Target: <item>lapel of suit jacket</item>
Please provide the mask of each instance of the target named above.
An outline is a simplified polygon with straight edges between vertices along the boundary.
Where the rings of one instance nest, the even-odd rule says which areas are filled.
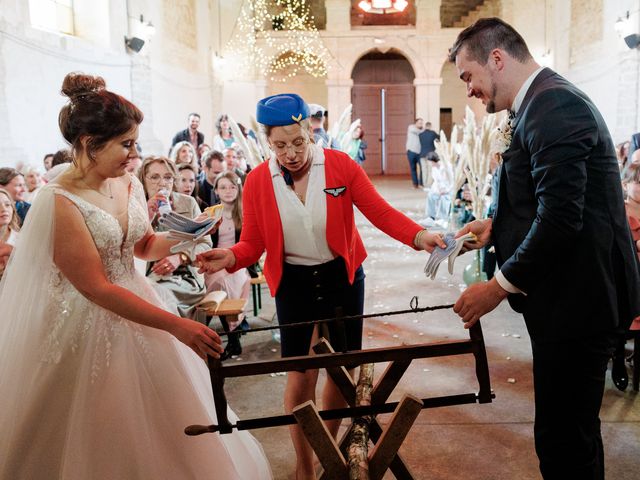
[[[512,124],[512,130],[515,135],[516,128],[519,122],[523,115],[524,111],[534,95],[540,83],[541,83],[545,80],[551,76],[556,74],[554,71],[548,68],[544,68],[535,78],[528,89],[515,117]]]

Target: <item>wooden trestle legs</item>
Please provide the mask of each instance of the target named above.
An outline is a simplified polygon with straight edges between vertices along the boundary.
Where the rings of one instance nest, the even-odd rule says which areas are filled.
[[[324,468],[322,480],[381,479],[388,469],[399,480],[414,480],[413,476],[398,451],[421,409],[475,403],[489,403],[494,397],[491,389],[486,352],[480,322],[470,328],[469,339],[437,343],[373,349],[341,353],[335,353],[328,342],[322,338],[313,348],[316,355],[286,358],[278,360],[224,365],[217,359],[208,358],[218,424],[209,426],[193,425],[186,428],[184,433],[191,435],[215,432],[229,433],[235,428],[240,430],[299,424]],[[232,425],[227,416],[227,405],[224,389],[225,378],[236,377],[314,368],[325,368],[348,404],[347,408],[318,411],[313,402],[307,402],[295,408],[292,414],[241,420]],[[478,392],[423,398],[405,395],[400,402],[387,402],[413,359],[457,355],[472,354],[475,360],[475,371],[479,386]],[[350,417],[356,419],[337,444],[327,429],[323,421]],[[372,363],[390,362],[380,379],[373,384]],[[344,365],[361,365],[360,386],[356,386]],[[377,414],[394,413],[385,431],[376,419]],[[365,438],[367,434],[374,447],[370,453]],[[357,394],[358,389],[369,393]],[[350,457],[349,450],[357,454]]]

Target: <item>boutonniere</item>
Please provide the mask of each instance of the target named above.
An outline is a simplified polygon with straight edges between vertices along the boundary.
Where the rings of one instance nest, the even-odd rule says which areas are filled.
[[[508,150],[511,144],[513,132],[511,120],[508,116],[505,116],[498,127],[497,127],[493,141],[492,149],[493,151],[501,154]]]

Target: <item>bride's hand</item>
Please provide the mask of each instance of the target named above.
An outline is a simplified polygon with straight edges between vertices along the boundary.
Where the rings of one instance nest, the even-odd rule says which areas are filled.
[[[179,254],[174,254],[157,261],[153,266],[151,270],[158,275],[163,276],[172,274],[181,264],[181,260]]]
[[[197,255],[194,265],[199,267],[199,273],[214,273],[223,269],[233,267],[235,264],[235,256],[231,250],[227,249],[214,248],[214,249],[207,251]]]
[[[183,318],[179,318],[171,332],[177,339],[192,349],[197,355],[206,360],[207,355],[218,358],[224,349],[221,344],[221,340],[217,333],[208,327],[198,322]]]

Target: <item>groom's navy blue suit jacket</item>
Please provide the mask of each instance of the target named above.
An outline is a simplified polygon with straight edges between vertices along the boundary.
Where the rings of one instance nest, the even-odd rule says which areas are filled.
[[[510,147],[504,154],[492,233],[498,262],[504,277],[528,295],[510,294],[509,300],[512,307],[523,314],[532,338],[544,340],[589,336],[626,328],[633,317],[640,313],[640,282],[639,269],[625,213],[619,171],[613,143],[603,118],[588,97],[565,79],[548,68],[540,72],[531,85],[513,122],[513,133]]]

